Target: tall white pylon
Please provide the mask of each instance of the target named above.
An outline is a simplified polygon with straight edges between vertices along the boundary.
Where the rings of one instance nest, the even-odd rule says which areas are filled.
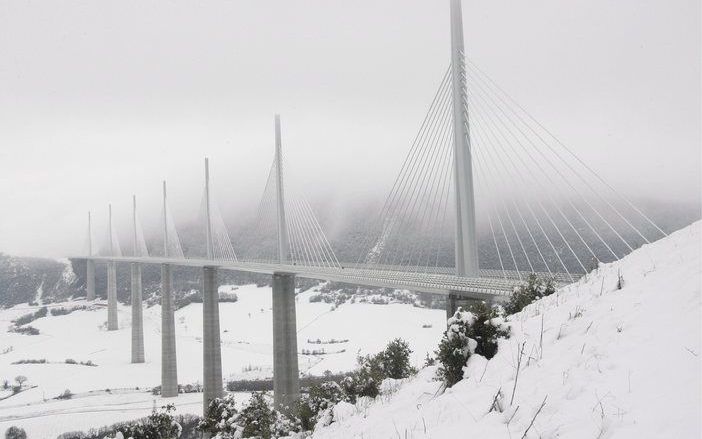
[[[211,203],[210,188],[209,165],[209,161],[207,157],[205,159],[205,199],[206,241],[207,259],[214,259],[214,250],[212,228]]]
[[[277,236],[278,246],[278,262],[282,264],[287,262],[289,258],[289,242],[287,232],[284,197],[283,177],[282,154],[280,117],[277,113],[275,116],[275,149],[276,183]]]
[[[478,257],[475,218],[475,205],[473,187],[472,162],[468,120],[468,115],[465,109],[467,98],[462,19],[461,0],[450,0],[451,32],[451,63],[454,151],[454,186],[456,211],[455,252],[456,276],[478,276]]]

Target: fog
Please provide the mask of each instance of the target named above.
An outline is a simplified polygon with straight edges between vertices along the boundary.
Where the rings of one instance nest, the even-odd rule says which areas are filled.
[[[397,173],[449,61],[448,1],[300,1],[208,1],[64,1],[48,2],[4,1],[0,8],[0,253],[59,257],[80,253],[85,239],[87,211],[94,211],[98,235],[104,226],[108,203],[112,203],[118,225],[126,228],[133,193],[137,195],[145,230],[159,220],[161,180],[166,178],[176,223],[186,223],[196,217],[203,183],[203,157],[209,156],[217,200],[229,224],[241,224],[251,217],[264,186],[273,154],[273,115],[281,113],[287,182],[342,216],[360,202],[382,200]],[[535,0],[527,2],[463,0],[466,54],[576,153],[615,186],[631,197],[697,205],[700,197],[700,3],[695,0],[579,0],[575,1]]]

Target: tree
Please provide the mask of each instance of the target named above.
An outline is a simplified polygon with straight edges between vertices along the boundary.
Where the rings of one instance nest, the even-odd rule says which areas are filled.
[[[19,376],[15,377],[15,380],[18,384],[21,390],[23,383],[27,381],[27,377],[22,375],[17,375]]]
[[[27,435],[24,429],[15,426],[11,426],[6,430],[5,435],[5,439],[27,439]]]

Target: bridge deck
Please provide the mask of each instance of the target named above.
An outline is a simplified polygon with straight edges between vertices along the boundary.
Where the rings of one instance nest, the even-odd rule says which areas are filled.
[[[306,278],[326,280],[375,287],[383,287],[439,294],[456,294],[479,298],[508,297],[512,292],[514,287],[522,283],[520,276],[524,277],[525,273],[519,273],[515,271],[480,270],[480,277],[464,277],[451,274],[448,268],[431,267],[422,272],[422,267],[418,267],[416,271],[405,271],[397,267],[348,264],[340,267],[307,266],[262,262],[197,259],[178,259],[158,257],[120,257],[94,256],[75,258],[106,262],[111,261],[127,263],[154,264],[167,264],[179,266],[201,267],[210,266],[227,270],[269,274],[276,272],[289,273]],[[566,284],[571,280],[565,275],[560,274],[554,278],[558,284]]]

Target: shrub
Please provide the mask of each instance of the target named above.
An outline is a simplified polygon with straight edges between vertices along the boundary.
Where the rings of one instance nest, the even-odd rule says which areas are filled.
[[[492,358],[496,355],[498,348],[498,338],[507,338],[509,335],[509,329],[500,324],[498,320],[499,316],[495,308],[489,306],[483,301],[478,304],[472,305],[469,309],[474,315],[474,323],[468,327],[467,337],[476,341],[475,353],[483,356],[488,359]]]
[[[468,328],[473,322],[473,316],[471,313],[463,312],[460,307],[447,323],[447,329],[444,333],[438,349],[435,353],[440,365],[437,373],[440,378],[448,388],[463,379],[463,368],[472,352],[468,335],[467,337]]]
[[[447,329],[444,333],[438,349],[435,353],[440,365],[438,372],[439,378],[443,380],[448,388],[463,379],[463,368],[471,354],[475,353],[490,359],[497,353],[498,338],[509,336],[509,331],[496,321],[497,315],[496,311],[483,302],[471,307],[472,312],[464,311],[460,307],[447,323]]]
[[[5,432],[5,439],[27,439],[27,435],[24,429],[21,428],[16,426],[10,426]]]
[[[28,325],[26,326],[13,326],[7,331],[24,335],[37,335],[40,333],[38,329],[32,326]]]
[[[417,372],[410,364],[410,358],[411,350],[407,342],[399,338],[390,342],[387,346],[384,352],[381,353],[381,361],[384,375],[388,378],[399,379],[406,378]]]
[[[556,290],[553,278],[539,278],[536,274],[532,273],[527,278],[526,284],[516,287],[505,308],[506,313],[510,315],[518,312],[531,303],[543,297],[553,294]]]
[[[55,398],[56,399],[62,400],[65,399],[71,399],[73,396],[72,392],[68,389],[66,389],[66,390]]]
[[[246,438],[253,437],[265,439],[288,435],[293,429],[293,423],[271,407],[265,393],[261,392],[253,392],[248,402],[239,412],[236,408],[233,394],[213,400],[209,405],[206,416],[199,422],[198,429],[203,432],[223,438]]]
[[[312,431],[319,420],[326,417],[326,424],[332,422],[331,411],[335,404],[348,398],[346,393],[342,387],[337,383],[333,381],[328,381],[318,385],[310,386],[308,394],[303,394],[294,406],[291,413],[293,421],[299,430],[304,431]]]

